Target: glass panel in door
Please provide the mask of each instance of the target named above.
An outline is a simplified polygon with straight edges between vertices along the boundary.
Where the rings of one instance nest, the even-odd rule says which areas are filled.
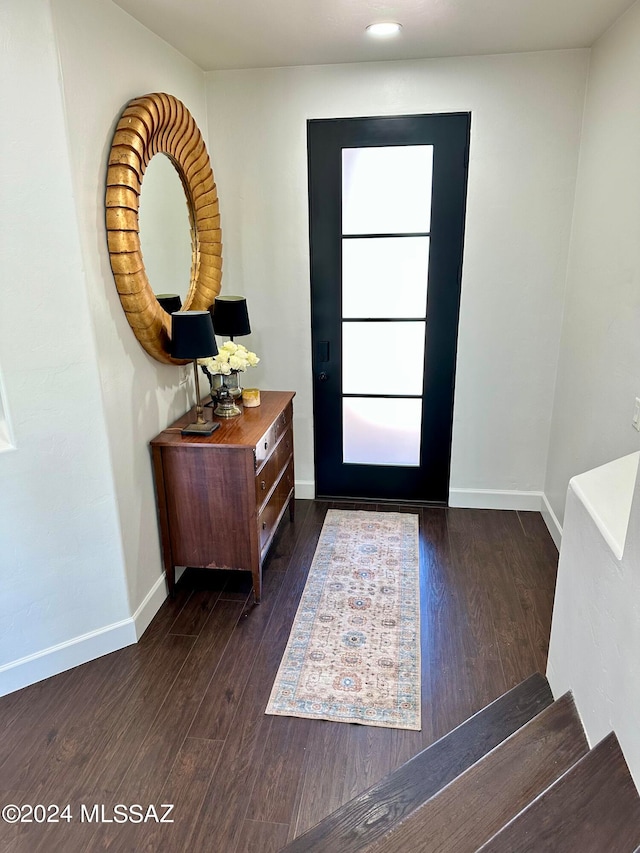
[[[416,145],[354,148],[345,148],[342,152],[342,234],[371,234],[417,232],[428,232],[430,228],[430,207],[433,161],[433,146]]]
[[[342,240],[342,315],[344,319],[366,318],[422,318],[426,316],[429,253],[429,237],[390,237],[352,238]]]
[[[343,402],[343,444],[344,462],[350,464],[419,466],[420,453],[421,411],[421,401],[416,399],[355,397],[344,397]]]

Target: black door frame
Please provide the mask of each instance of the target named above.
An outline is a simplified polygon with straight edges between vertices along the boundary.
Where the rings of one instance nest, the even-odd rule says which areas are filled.
[[[311,290],[311,302],[315,471],[317,498],[359,498],[407,502],[415,501],[446,505],[448,500],[455,374],[470,135],[470,112],[425,115],[309,120],[307,124]],[[342,449],[341,218],[341,161],[343,148],[375,146],[434,145],[432,204],[420,467],[390,467],[342,463]]]

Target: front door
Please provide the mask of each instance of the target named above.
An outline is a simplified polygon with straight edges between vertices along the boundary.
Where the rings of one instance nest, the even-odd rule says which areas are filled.
[[[470,113],[308,121],[308,145],[316,493],[318,497],[342,497],[402,501],[424,501],[446,504],[448,497],[453,401],[470,130]]]

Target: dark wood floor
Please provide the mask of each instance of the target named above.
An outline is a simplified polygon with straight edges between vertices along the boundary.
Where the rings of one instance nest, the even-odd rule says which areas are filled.
[[[179,585],[176,600],[165,602],[140,643],[0,699],[0,802],[70,805],[72,823],[10,825],[0,822],[0,851],[10,853],[157,851],[200,853],[273,853],[342,803],[373,783],[531,673],[545,668],[558,554],[539,514],[455,509],[402,509],[420,514],[422,581],[422,732],[414,732],[264,715],[264,710],[303,587],[328,503],[298,500],[295,523],[284,520],[265,569],[263,601],[258,607],[250,606],[249,575],[189,571]],[[155,805],[160,817],[163,803],[174,803],[173,824],[154,824],[152,814],[144,824],[80,822],[95,804],[105,806],[105,817],[112,817],[114,804]]]

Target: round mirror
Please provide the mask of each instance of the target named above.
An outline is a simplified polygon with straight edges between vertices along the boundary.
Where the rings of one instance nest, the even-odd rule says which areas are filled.
[[[177,294],[184,306],[189,291],[192,253],[189,210],[183,186],[178,174],[170,159],[161,153],[151,159],[144,174],[139,202],[139,233],[142,255],[147,275],[155,294]]]
[[[154,292],[162,292],[164,284],[154,282],[147,270],[141,249],[139,216],[141,189],[144,177],[155,155],[161,153],[167,155],[183,187],[190,227],[190,274],[183,309],[207,310],[220,290],[222,271],[222,250],[220,220],[216,187],[206,147],[195,121],[184,104],[171,95],[160,93],[136,98],[127,104],[114,133],[109,159],[106,194],[106,224],[110,262],[124,311],[138,340],[148,353],[160,361],[173,363],[170,353],[171,318],[158,303]],[[176,293],[175,280],[167,290]],[[183,200],[177,206],[184,211]]]

